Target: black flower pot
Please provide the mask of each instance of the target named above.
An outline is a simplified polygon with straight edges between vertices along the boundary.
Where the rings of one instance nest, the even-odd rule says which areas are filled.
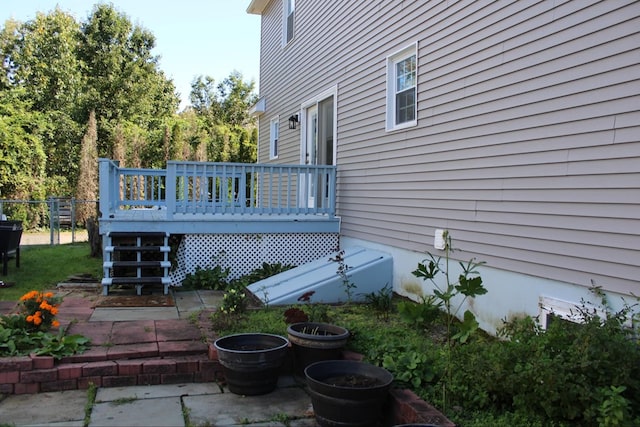
[[[268,393],[276,389],[280,369],[288,352],[289,341],[282,336],[260,333],[248,333],[225,336],[213,342],[218,354],[218,360],[222,366],[228,388],[232,393],[242,395],[259,395]]]
[[[289,325],[287,329],[288,338],[291,343],[296,371],[300,375],[304,375],[304,369],[311,364],[320,361],[342,359],[342,351],[346,344],[350,335],[348,330],[339,326],[330,324],[310,322],[302,322]]]
[[[305,369],[305,376],[317,422],[323,427],[332,426],[376,426],[383,418],[383,409],[387,403],[389,389],[394,378],[390,372],[382,368],[364,362],[345,360],[332,360],[313,363]]]

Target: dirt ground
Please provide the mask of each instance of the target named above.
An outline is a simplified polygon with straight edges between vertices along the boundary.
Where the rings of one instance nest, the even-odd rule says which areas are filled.
[[[44,245],[51,244],[51,232],[23,232],[20,243],[21,246],[34,245]],[[54,236],[54,243],[66,244],[76,242],[84,242],[88,241],[88,235],[86,230],[76,230],[75,237],[71,231],[60,231],[59,236],[59,243],[57,240],[57,236]]]

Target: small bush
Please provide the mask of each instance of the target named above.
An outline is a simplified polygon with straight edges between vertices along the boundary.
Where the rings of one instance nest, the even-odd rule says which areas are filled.
[[[246,309],[247,299],[245,287],[242,283],[240,283],[228,287],[223,296],[223,300],[220,309],[222,313],[229,315],[244,313]]]
[[[617,314],[609,312],[603,319],[584,305],[577,308],[583,322],[576,323],[555,319],[543,331],[535,319],[529,317],[505,323],[502,333],[507,340],[457,347],[453,359],[455,363],[450,391],[458,403],[472,409],[512,410],[522,414],[541,415],[549,422],[583,425],[638,425],[640,414],[640,349],[633,330],[625,325],[630,312],[629,306]]]
[[[441,316],[440,304],[436,303],[435,299],[432,295],[427,297],[423,297],[421,302],[407,301],[403,301],[399,302],[397,307],[399,315],[402,320],[415,327],[423,328],[437,320]]]
[[[230,273],[230,268],[223,269],[220,265],[205,270],[197,266],[194,273],[189,273],[182,282],[182,286],[184,289],[225,290],[229,284],[228,277]]]
[[[292,264],[272,263],[263,262],[261,267],[257,268],[253,270],[248,274],[242,277],[247,281],[248,285],[275,275],[288,270],[296,267]]]

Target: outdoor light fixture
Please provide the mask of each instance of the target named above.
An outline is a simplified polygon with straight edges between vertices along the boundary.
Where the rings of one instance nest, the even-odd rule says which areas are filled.
[[[294,115],[293,115],[288,119],[289,125],[289,129],[296,129],[296,126],[298,122],[298,115],[296,114]]]

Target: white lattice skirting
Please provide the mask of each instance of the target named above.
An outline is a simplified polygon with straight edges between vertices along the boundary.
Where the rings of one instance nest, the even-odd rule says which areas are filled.
[[[272,263],[292,264],[298,266],[328,255],[335,251],[339,245],[339,233],[283,233],[281,234],[202,234],[184,236],[177,251],[177,266],[170,274],[173,286],[181,286],[181,282],[198,267],[203,269],[212,268],[218,265],[224,268],[230,267],[231,271],[229,279],[233,279],[249,273],[254,269],[261,267],[263,262]]]

